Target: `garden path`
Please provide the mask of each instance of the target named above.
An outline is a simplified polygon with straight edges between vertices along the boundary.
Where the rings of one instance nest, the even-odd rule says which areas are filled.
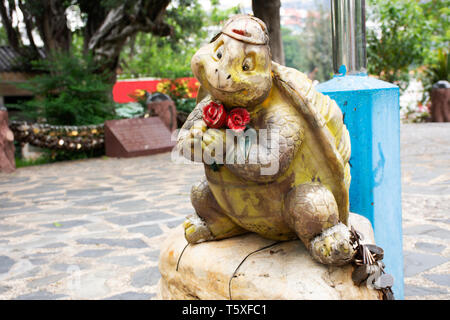
[[[152,156],[127,159],[102,158],[22,168],[11,174],[0,174],[0,299],[154,299],[159,275],[157,264],[160,245],[168,231],[181,223],[184,216],[193,212],[189,198],[190,186],[203,176],[201,165],[174,164],[170,160],[170,153]],[[407,299],[450,299],[450,124],[409,124],[402,126],[402,179],[405,280],[405,295]]]

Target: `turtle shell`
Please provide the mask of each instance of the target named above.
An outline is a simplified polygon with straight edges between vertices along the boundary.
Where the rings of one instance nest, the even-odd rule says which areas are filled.
[[[276,84],[292,102],[292,103],[308,122],[310,126],[321,145],[330,167],[333,171],[335,179],[335,187],[333,193],[337,202],[340,215],[340,220],[347,225],[349,210],[349,189],[351,177],[349,161],[351,152],[350,135],[343,121],[343,116],[341,110],[335,101],[315,90],[311,80],[304,74],[295,69],[286,67],[276,63],[272,62],[273,79]]]

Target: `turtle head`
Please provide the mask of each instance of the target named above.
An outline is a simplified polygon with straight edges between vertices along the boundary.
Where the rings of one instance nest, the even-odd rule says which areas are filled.
[[[194,74],[204,88],[211,94],[214,99],[219,101],[227,107],[250,107],[262,103],[267,97],[272,87],[271,66],[271,56],[268,41],[267,27],[260,19],[247,15],[237,15],[228,20],[219,34],[207,45],[199,49],[191,60],[191,67]]]

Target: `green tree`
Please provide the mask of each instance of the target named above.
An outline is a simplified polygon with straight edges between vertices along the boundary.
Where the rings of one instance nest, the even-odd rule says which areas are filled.
[[[80,57],[64,54],[58,54],[51,60],[43,60],[34,63],[34,70],[40,70],[42,74],[19,86],[30,91],[38,97],[19,106],[29,117],[39,119],[54,125],[87,125],[103,123],[107,119],[111,119],[115,117],[114,106],[111,97],[112,86],[106,80],[107,74],[99,74],[95,72],[97,67],[91,56]]]
[[[206,14],[200,5],[197,1],[185,1],[179,0],[174,2],[172,7],[166,13],[166,20],[174,32],[168,37],[160,37],[145,33],[140,33],[134,38],[130,38],[121,55],[121,61],[122,71],[121,78],[133,78],[149,76],[156,77],[174,78],[187,76],[191,75],[190,68],[190,59],[200,42],[207,34],[203,27],[206,21]]]
[[[109,73],[108,79],[112,84],[115,80],[115,72],[118,65],[120,53],[128,38],[132,37],[139,32],[144,32],[162,36],[166,36],[172,33],[170,26],[164,21],[166,9],[171,0],[107,0],[103,1],[81,0],[0,0],[0,18],[7,35],[9,45],[22,56],[23,64],[42,58],[51,59],[53,55],[61,53],[68,54],[73,51],[73,40],[74,32],[82,36],[84,55],[88,53],[93,57],[97,67],[95,73]],[[83,23],[75,28],[70,28],[69,12],[77,14]],[[38,48],[36,34],[43,43],[44,56]],[[197,0],[180,0],[180,2],[187,3]]]
[[[235,7],[225,10],[219,9],[219,2],[216,0],[211,0],[212,8],[211,12],[207,13],[197,1],[183,1],[179,0],[173,2],[173,6],[166,13],[166,21],[171,27],[173,31],[172,35],[168,37],[161,37],[145,33],[140,33],[134,38],[130,38],[121,55],[121,60],[122,72],[119,78],[136,78],[149,76],[163,78],[175,78],[192,76],[190,65],[190,60],[201,44],[207,40],[208,35],[207,28],[218,24],[222,21],[227,19],[229,16],[238,12],[239,8]]]
[[[322,82],[330,79],[332,74],[332,63],[331,32],[330,15],[321,5],[318,10],[318,15],[309,15],[306,19],[304,30],[300,34],[295,34],[286,29],[282,29],[283,44],[285,53],[286,66],[295,68],[310,75],[314,79]]]
[[[7,39],[7,35],[5,30],[0,23],[0,46],[2,46],[7,45],[8,41]]]
[[[432,0],[426,2],[420,3],[424,14],[431,29],[430,46],[425,48],[425,53],[424,58],[425,64],[435,64],[442,60],[442,54],[448,54],[450,43],[450,0]]]
[[[285,59],[285,66],[297,69],[303,72],[307,71],[307,64],[306,57],[304,49],[300,40],[300,35],[296,34],[293,34],[292,30],[285,28],[281,28],[283,44]]]
[[[448,51],[449,41],[449,0],[434,0],[425,2],[417,0],[399,0],[395,1],[385,0],[370,0],[369,13],[369,19],[375,23],[374,27],[368,29],[367,36],[368,71],[384,80],[397,84],[402,91],[409,85],[409,71],[427,63],[435,63],[438,58],[437,49],[445,47]]]

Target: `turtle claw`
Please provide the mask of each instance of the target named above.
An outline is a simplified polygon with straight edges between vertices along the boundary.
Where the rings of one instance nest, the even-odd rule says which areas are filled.
[[[185,237],[188,242],[192,244],[200,243],[206,241],[213,240],[213,236],[211,232],[205,223],[201,218],[196,215],[192,215],[187,217],[187,218],[183,223],[183,227],[185,231]]]
[[[344,265],[351,262],[356,252],[352,244],[349,229],[344,224],[340,223],[324,231],[318,236],[311,241],[310,251],[314,259],[323,264],[339,266]]]

